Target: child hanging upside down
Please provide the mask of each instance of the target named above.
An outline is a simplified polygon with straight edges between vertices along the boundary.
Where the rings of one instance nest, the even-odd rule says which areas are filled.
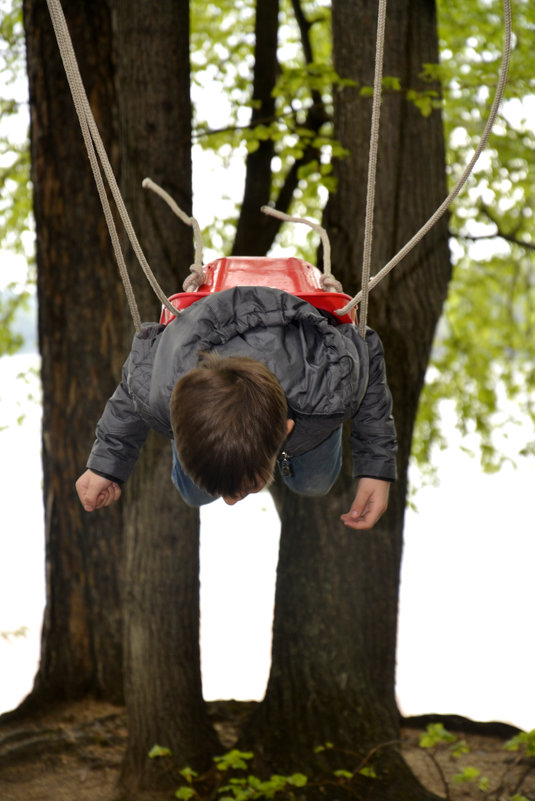
[[[122,382],[107,403],[96,430],[96,439],[84,473],[75,484],[82,505],[88,512],[117,502],[151,428],[171,438],[173,454],[172,480],[187,504],[198,507],[221,497],[230,505],[270,485],[277,465],[286,486],[298,494],[316,496],[328,494],[341,469],[343,423],[351,418],[352,475],[359,481],[350,511],[340,516],[344,524],[354,529],[370,529],[387,508],[390,483],[396,476],[396,440],[391,395],[386,382],[382,345],[377,334],[369,328],[364,341],[353,324],[337,324],[332,317],[293,295],[277,289],[245,286],[211,294],[184,310],[170,325],[146,324],[134,338],[132,350],[124,366]]]

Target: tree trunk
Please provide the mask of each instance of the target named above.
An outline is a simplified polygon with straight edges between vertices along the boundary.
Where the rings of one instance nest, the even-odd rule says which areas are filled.
[[[24,0],[24,12],[30,92],[32,171],[37,242],[37,282],[39,306],[39,337],[42,360],[43,413],[43,449],[47,590],[40,668],[28,704],[78,697],[90,692],[118,702],[123,696],[122,675],[120,595],[118,569],[121,550],[122,508],[118,506],[99,515],[86,515],[75,496],[74,481],[83,469],[103,400],[115,385],[123,356],[124,306],[103,216],[44,0]],[[66,0],[64,5],[94,113],[107,147],[113,143],[115,122],[110,110],[115,108],[115,90],[110,59],[111,25],[107,3],[87,4]]]
[[[144,787],[153,788],[170,778],[158,773],[163,762],[147,757],[155,743],[171,748],[176,765],[205,766],[219,745],[205,712],[201,685],[199,631],[199,513],[185,505],[171,483],[171,452],[169,440],[154,434],[148,439],[139,462],[126,488],[125,537],[126,554],[124,614],[125,685],[129,738],[121,779],[131,797]],[[148,260],[167,295],[179,290],[193,260],[193,230],[179,221],[158,197],[141,189],[142,179],[148,176],[166,188],[185,212],[191,215],[191,113],[189,91],[189,3],[166,0],[158,4],[158,13],[143,0],[114,0],[113,7],[114,38],[120,126],[121,189]],[[136,274],[135,286],[145,320],[159,318],[159,304],[137,265],[132,263],[131,275]]]
[[[257,150],[248,154],[246,164],[246,175],[242,207],[238,222],[233,249],[234,255],[255,255],[249,246],[253,241],[262,256],[266,253],[274,237],[273,219],[261,213],[261,206],[269,203],[271,196],[272,169],[271,165],[274,154],[274,144],[272,139],[261,140]],[[277,55],[277,45],[279,4],[278,0],[257,0],[255,24],[255,58],[251,128],[262,123],[268,127],[274,117],[275,103],[273,92],[276,83],[278,66]]]
[[[123,529],[126,549],[124,623],[125,671],[130,738],[122,779],[132,793],[149,772],[148,752],[156,740],[172,748],[177,759],[193,764],[208,761],[216,738],[206,719],[201,688],[199,648],[198,514],[183,505],[170,482],[170,446],[164,438],[151,437],[120,504],[90,515],[83,512],[74,492],[74,481],[83,469],[103,406],[119,379],[133,329],[96,190],[44,0],[27,0],[25,7],[32,118],[32,152],[38,251],[39,324],[43,366],[43,428],[47,547],[47,601],[41,666],[30,702],[51,701],[93,693],[117,702],[123,698],[122,620],[120,591]],[[160,2],[157,15],[146,3],[117,1],[86,4],[63,3],[87,93],[139,239],[165,291],[178,290],[192,260],[193,231],[178,221],[161,200],[140,188],[146,174],[169,190],[186,212],[191,212],[191,185],[188,2]],[[160,306],[125,241],[124,250],[143,319],[158,319]]]
[[[274,488],[282,524],[273,635],[272,667],[266,696],[251,721],[244,743],[254,748],[262,763],[272,770],[302,769],[318,776],[336,764],[354,770],[370,754],[379,780],[357,777],[353,782],[370,798],[429,798],[398,755],[399,725],[394,689],[398,591],[408,464],[413,426],[431,344],[450,276],[446,221],[441,222],[418,249],[371,296],[369,322],[383,338],[399,440],[399,478],[392,488],[389,510],[372,532],[358,534],[341,528],[338,515],[348,509],[356,488],[346,457],[343,474],[329,497],[312,500],[294,497],[279,487]],[[369,137],[370,99],[359,96],[359,86],[373,84],[377,5],[375,0],[340,0],[333,2],[333,45],[336,71],[343,77],[355,80],[358,86],[335,94],[335,136],[352,154],[337,166],[338,190],[330,199],[324,220],[332,241],[333,273],[344,282],[345,291],[356,292],[361,265]],[[372,275],[413,235],[445,197],[445,164],[441,119],[438,111],[425,118],[398,93],[383,97]],[[436,22],[433,4],[423,0],[404,0],[389,9],[384,74],[399,76],[404,88],[420,88],[418,78],[422,63],[438,61]],[[335,750],[314,755],[314,748],[328,741],[335,745]],[[336,747],[353,753],[355,757],[337,756]],[[326,796],[312,790],[309,797]]]

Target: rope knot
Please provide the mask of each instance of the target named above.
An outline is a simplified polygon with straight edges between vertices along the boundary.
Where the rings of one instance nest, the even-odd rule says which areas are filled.
[[[342,293],[343,289],[342,283],[335,278],[332,274],[321,274],[320,281],[321,287],[325,290],[329,292]]]
[[[190,275],[183,281],[183,290],[193,292],[197,291],[200,286],[206,282],[207,276],[202,266],[195,263],[190,266]]]

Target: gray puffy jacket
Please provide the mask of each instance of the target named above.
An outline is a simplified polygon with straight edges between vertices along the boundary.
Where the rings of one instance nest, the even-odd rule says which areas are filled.
[[[263,287],[236,287],[207,297],[193,304],[168,325],[145,324],[141,332],[135,335],[131,352],[124,366],[122,382],[107,403],[96,430],[96,439],[86,467],[123,482],[129,477],[151,428],[172,439],[169,405],[172,392],[177,380],[197,364],[199,351],[215,351],[223,356],[247,356],[262,362],[276,375],[286,394],[290,415],[296,425],[282,448],[290,457],[302,454],[324,441],[331,432],[347,420],[352,419],[351,436],[354,475],[394,480],[396,476],[396,439],[390,392],[386,383],[382,345],[377,334],[369,328],[364,341],[353,324],[339,324],[301,299],[280,290]]]

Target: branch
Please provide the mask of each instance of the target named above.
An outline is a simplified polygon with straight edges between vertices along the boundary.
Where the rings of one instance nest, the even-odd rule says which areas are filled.
[[[503,230],[500,224],[500,221],[489,207],[482,203],[480,206],[481,211],[496,227],[497,231],[496,235],[513,244],[516,244],[529,250],[535,250],[535,244],[522,241],[515,234],[520,230],[521,224],[520,222],[514,229],[507,233]]]
[[[535,251],[535,243],[524,241],[515,234],[520,228],[520,223],[516,228],[509,232],[504,231],[500,224],[500,221],[489,207],[484,204],[480,204],[480,211],[485,216],[495,225],[496,229],[495,233],[489,234],[477,235],[461,234],[450,231],[450,235],[466,241],[474,242],[499,238],[512,244],[523,248],[527,250]]]

